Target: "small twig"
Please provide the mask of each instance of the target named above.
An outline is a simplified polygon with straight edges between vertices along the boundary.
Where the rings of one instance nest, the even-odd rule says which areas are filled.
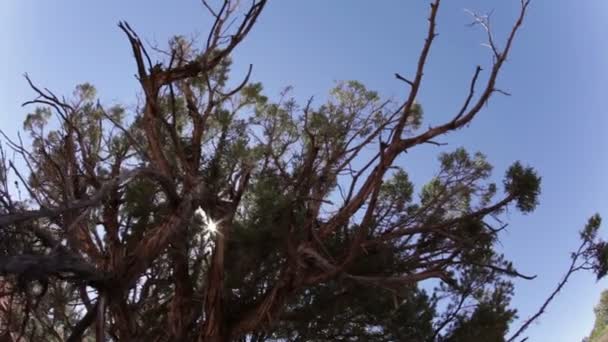
[[[427,140],[429,141],[425,141],[425,143],[430,144],[437,146],[444,146],[449,144],[447,143],[441,143],[431,140]]]
[[[211,14],[216,18],[218,17],[218,15],[208,3],[206,0],[202,0],[203,5],[204,5]]]
[[[414,85],[415,84],[411,81],[402,76],[398,73],[395,73],[395,76],[397,79],[402,81],[413,87]]]
[[[512,94],[503,90],[496,88],[494,88],[494,91],[506,96],[511,96]]]

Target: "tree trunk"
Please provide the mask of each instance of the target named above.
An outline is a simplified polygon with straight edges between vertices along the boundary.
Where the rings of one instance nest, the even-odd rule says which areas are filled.
[[[229,341],[228,336],[224,336],[225,332],[223,318],[223,294],[224,272],[224,253],[225,245],[224,236],[217,234],[216,247],[213,256],[213,261],[208,278],[207,290],[204,307],[205,321],[202,327],[199,337],[199,342],[203,342],[210,341],[214,342]]]

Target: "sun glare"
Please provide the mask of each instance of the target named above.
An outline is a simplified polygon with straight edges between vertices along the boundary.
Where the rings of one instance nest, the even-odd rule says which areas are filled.
[[[211,217],[209,217],[205,211],[200,207],[198,207],[195,211],[195,215],[197,215],[203,222],[203,229],[208,232],[212,235],[221,235],[220,231],[219,230],[219,222],[214,221]]]

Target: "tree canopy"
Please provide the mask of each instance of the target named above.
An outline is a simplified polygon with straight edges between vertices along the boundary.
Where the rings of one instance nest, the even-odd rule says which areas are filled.
[[[439,154],[437,170],[429,171],[427,184],[413,184],[398,157],[425,144],[442,145],[434,139],[465,127],[481,113],[491,96],[499,93],[498,78],[525,18],[530,1],[522,0],[513,26],[501,45],[493,37],[488,16],[474,16],[476,23],[487,31],[493,62],[485,77],[480,66],[474,69],[461,106],[441,125],[424,128],[423,105],[416,100],[435,35],[439,0],[430,3],[427,32],[412,78],[396,74],[405,87],[404,99],[389,100],[357,81],[338,82],[324,103],[296,101],[289,87],[276,98],[265,93],[262,83],[250,82],[251,67],[242,81],[231,82],[231,54],[254,27],[268,2],[259,0],[246,4],[228,0],[215,7],[203,2],[215,20],[205,41],[192,41],[177,35],[164,50],[147,47],[126,21],[119,24],[132,49],[142,96],[134,111],[120,105],[106,106],[92,84],[77,85],[71,97],[61,97],[27,79],[36,97],[25,104],[32,109],[22,124],[31,144],[5,134],[1,151],[0,188],[0,322],[5,340],[108,341],[514,341],[522,335],[576,271],[589,269],[601,277],[605,276],[608,247],[598,238],[599,216],[592,217],[580,233],[581,243],[565,276],[538,311],[517,327],[511,326],[518,314],[510,305],[514,278],[534,279],[521,273],[495,247],[505,226],[504,214],[510,207],[527,215],[539,204],[541,178],[532,167],[516,160],[504,173],[502,184],[490,182],[492,167],[483,154],[459,148]],[[9,160],[9,150],[21,159]]]

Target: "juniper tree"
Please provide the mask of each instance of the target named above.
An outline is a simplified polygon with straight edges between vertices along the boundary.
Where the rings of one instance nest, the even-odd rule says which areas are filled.
[[[63,98],[27,79],[36,95],[23,127],[32,144],[5,135],[2,157],[0,202],[2,298],[0,319],[7,339],[127,341],[252,341],[275,340],[312,341],[344,340],[403,341],[504,341],[517,311],[509,306],[514,277],[528,278],[494,248],[504,226],[495,224],[508,207],[528,214],[537,206],[541,179],[531,167],[517,161],[506,170],[502,184],[490,182],[492,168],[483,154],[457,149],[439,155],[437,172],[429,173],[428,182],[417,190],[397,157],[471,123],[498,90],[497,81],[530,4],[524,0],[501,48],[489,33],[493,62],[482,83],[482,67],[475,68],[461,107],[443,124],[423,129],[423,105],[416,101],[435,36],[440,0],[431,2],[428,29],[413,77],[397,76],[405,87],[403,100],[387,100],[357,81],[339,82],[325,103],[297,103],[288,89],[273,101],[259,83],[249,82],[249,74],[235,87],[230,87],[231,52],[247,37],[268,2],[255,0],[246,9],[229,0],[216,7],[204,3],[215,20],[203,42],[175,37],[165,50],[148,48],[125,21],[119,25],[132,49],[142,96],[137,110],[105,105],[90,83],[77,86],[72,97]],[[573,272],[588,268],[604,276],[606,247],[597,236],[599,218],[593,218],[581,234],[581,248],[572,255],[572,267],[537,315],[530,316],[509,340],[515,339],[537,318]],[[7,147],[21,156],[21,168],[8,159]],[[474,17],[489,32],[488,17]]]

